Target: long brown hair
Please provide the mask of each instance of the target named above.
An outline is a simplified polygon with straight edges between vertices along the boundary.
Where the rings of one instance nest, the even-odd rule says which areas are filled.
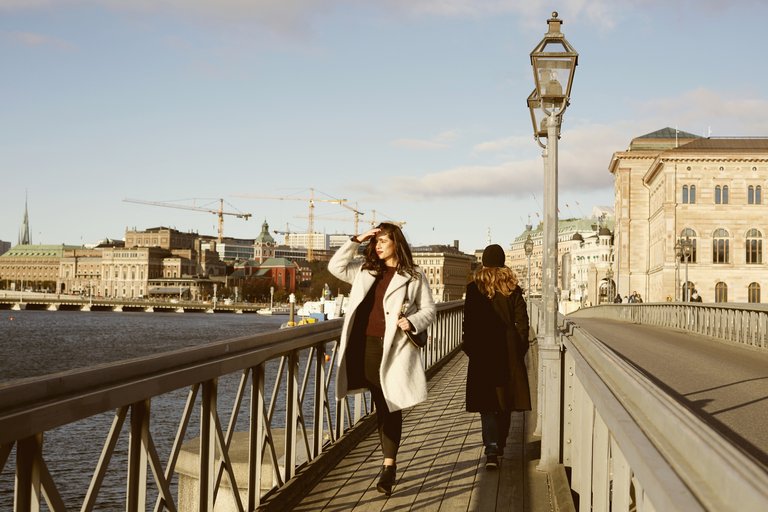
[[[391,223],[384,222],[375,227],[381,230],[374,238],[370,240],[364,251],[365,261],[362,267],[363,269],[372,270],[377,276],[382,274],[386,271],[386,266],[383,260],[379,258],[376,252],[376,238],[382,235],[386,235],[393,241],[395,250],[395,256],[397,260],[397,272],[401,274],[407,274],[414,278],[418,276],[410,248],[400,227]]]
[[[473,278],[480,292],[490,299],[498,292],[505,296],[509,296],[515,289],[518,285],[518,279],[516,273],[508,267],[486,267],[484,266],[476,271]]]

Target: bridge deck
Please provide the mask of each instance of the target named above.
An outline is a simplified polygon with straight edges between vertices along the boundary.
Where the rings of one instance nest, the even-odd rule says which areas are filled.
[[[550,510],[547,474],[535,470],[538,447],[537,441],[530,436],[536,424],[534,414],[513,413],[512,427],[503,459],[497,472],[485,470],[479,415],[465,412],[466,355],[460,354],[454,358],[431,379],[428,400],[404,413],[403,437],[397,463],[397,482],[389,498],[377,492],[376,484],[382,459],[377,432],[372,433],[359,444],[306,495],[294,511],[383,511],[387,510],[442,511],[505,511]]]

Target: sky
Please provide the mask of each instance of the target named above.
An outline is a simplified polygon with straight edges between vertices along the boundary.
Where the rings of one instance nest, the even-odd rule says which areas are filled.
[[[613,152],[626,149],[633,138],[668,126],[703,136],[768,136],[768,68],[759,35],[768,16],[768,2],[741,0],[563,0],[559,1],[509,0],[0,0],[0,239],[16,245],[27,203],[32,243],[77,245],[124,238],[125,230],[162,226],[216,236],[219,201],[224,200],[224,236],[254,239],[266,219],[271,230],[306,232],[310,197],[315,197],[314,228],[328,234],[354,231],[353,210],[360,210],[360,231],[382,220],[400,221],[411,245],[458,243],[468,253],[494,242],[506,247],[530,224],[542,221],[543,163],[525,100],[534,87],[530,53],[545,34],[552,10],[558,11],[564,35],[580,55],[559,142],[559,217],[591,216],[594,206],[613,206],[613,178],[607,169]],[[128,198],[171,206],[125,202]],[[250,220],[228,214],[251,213]]]

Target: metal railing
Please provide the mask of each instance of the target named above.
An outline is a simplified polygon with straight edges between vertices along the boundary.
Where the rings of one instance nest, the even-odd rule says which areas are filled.
[[[579,495],[579,510],[610,511],[650,511],[683,510],[688,511],[765,510],[768,506],[768,474],[763,467],[724,438],[636,369],[583,329],[564,320],[561,340],[564,351],[562,398],[562,463],[571,469],[571,488]],[[735,306],[663,304],[625,306],[615,305],[585,309],[574,315],[616,319],[690,330],[728,340],[765,348],[765,309]],[[746,333],[736,332],[741,325]]]
[[[678,303],[657,303],[601,305],[573,312],[574,316],[611,319],[683,330],[757,348],[768,349],[768,305],[754,304],[710,303],[705,304],[697,303],[682,302]]]
[[[243,337],[133,360],[0,385],[0,473],[13,471],[13,506],[16,511],[39,510],[46,504],[50,511],[71,510],[74,498],[82,511],[98,510],[104,481],[116,470],[125,502],[116,508],[143,512],[154,497],[154,511],[180,509],[173,492],[177,487],[177,463],[185,447],[195,446],[197,471],[196,510],[211,511],[225,493],[238,510],[255,510],[266,496],[290,481],[302,467],[329,450],[371,411],[369,396],[360,395],[337,402],[333,394],[336,348],[342,325],[341,319],[247,337]],[[426,370],[455,353],[461,342],[463,301],[437,304],[437,319],[430,329],[430,339],[422,354]],[[99,450],[94,467],[82,467],[82,461],[66,460],[69,439],[63,438],[62,459],[48,456],[53,433],[74,424],[87,422],[112,411],[112,418],[100,429],[89,424],[77,431]],[[91,474],[87,490],[80,494],[62,492],[74,474]],[[235,432],[241,428],[246,439],[245,456],[235,454]],[[284,430],[282,446],[277,440],[276,429]],[[244,460],[245,471],[238,470],[237,456]],[[176,404],[167,410],[157,404]],[[172,426],[159,427],[160,419]]]

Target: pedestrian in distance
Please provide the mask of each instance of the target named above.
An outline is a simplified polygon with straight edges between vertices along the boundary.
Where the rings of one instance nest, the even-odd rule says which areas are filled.
[[[622,298],[620,294],[618,292],[615,297],[613,303],[622,303]]]
[[[382,223],[359,236],[354,236],[338,249],[329,262],[328,269],[337,278],[352,284],[339,344],[335,393],[338,399],[369,390],[376,409],[376,416],[383,457],[383,466],[376,489],[389,496],[396,479],[396,459],[402,432],[402,411],[427,399],[427,389],[420,348],[407,339],[406,332],[424,333],[437,315],[428,281],[422,270],[414,264],[410,248],[399,226],[389,223]],[[366,242],[364,258],[357,257],[359,247]]]
[[[515,273],[505,265],[505,253],[499,245],[493,244],[485,248],[482,257],[482,266],[475,273],[471,282],[467,285],[464,312],[462,349],[469,359],[466,389],[466,411],[480,413],[484,448],[486,459],[486,469],[497,469],[499,458],[503,453],[510,427],[512,411],[531,411],[530,390],[525,360],[528,348],[529,322],[525,300]]]
[[[696,289],[694,289],[691,295],[691,302],[696,302],[700,303],[702,302],[702,298],[698,293]]]

